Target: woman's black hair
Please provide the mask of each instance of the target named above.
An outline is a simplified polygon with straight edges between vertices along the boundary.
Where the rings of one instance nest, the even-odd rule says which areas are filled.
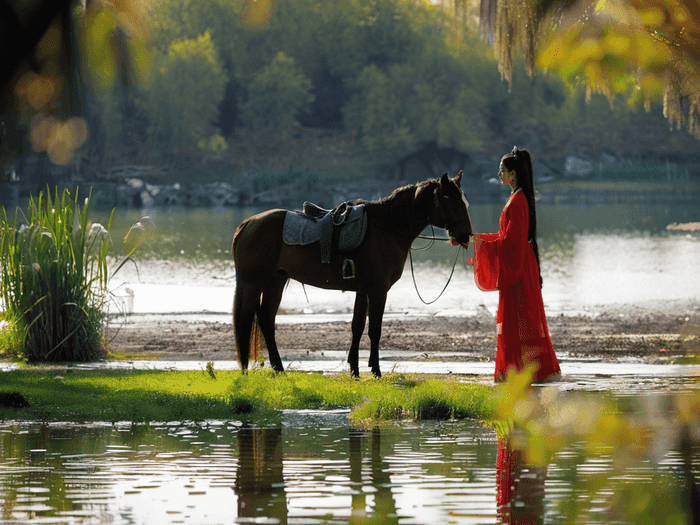
[[[534,178],[531,157],[529,151],[525,150],[520,150],[515,146],[511,153],[504,156],[502,159],[503,166],[510,171],[515,170],[517,183],[516,189],[521,189],[526,197],[529,205],[529,224],[528,239],[532,244],[536,257],[541,287],[543,282],[541,275],[539,253],[536,237],[537,224],[535,204],[534,183]]]

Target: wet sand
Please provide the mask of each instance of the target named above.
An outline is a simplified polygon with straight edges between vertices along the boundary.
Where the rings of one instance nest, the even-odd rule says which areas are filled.
[[[656,305],[652,307],[628,306],[608,307],[594,314],[560,315],[548,317],[548,323],[555,351],[561,360],[592,359],[611,362],[632,358],[648,363],[664,363],[683,362],[700,354],[700,305],[687,302],[682,304]],[[205,316],[183,319],[176,317],[134,316],[112,320],[107,330],[108,348],[112,354],[126,354],[132,359],[202,360],[235,360],[232,324],[210,320]],[[381,359],[401,359],[402,351],[416,359],[430,361],[440,360],[493,361],[496,347],[495,322],[491,314],[484,308],[480,314],[461,317],[428,316],[424,317],[388,318],[384,320],[380,350]],[[308,322],[285,322],[283,317],[277,325],[277,339],[283,361],[308,358],[327,352],[348,351],[351,339],[349,319],[315,323],[312,314]],[[366,329],[361,342],[361,351],[370,349]],[[396,357],[381,355],[383,351]]]

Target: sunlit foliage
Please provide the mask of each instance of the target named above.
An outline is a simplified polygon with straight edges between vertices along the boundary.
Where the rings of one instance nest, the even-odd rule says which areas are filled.
[[[296,64],[293,58],[286,56],[281,50],[268,65],[261,68],[253,75],[249,86],[247,99],[242,105],[243,120],[250,126],[257,129],[271,129],[287,131],[296,120],[296,115],[306,110],[315,97],[311,93],[312,86],[311,82]]]
[[[30,215],[23,225],[16,216],[11,221],[4,213],[0,220],[0,257],[2,264],[0,289],[9,331],[18,334],[14,338],[3,337],[3,341],[19,344],[17,348],[4,349],[33,361],[90,361],[102,356],[102,329],[103,309],[106,299],[107,273],[106,258],[109,245],[108,225],[88,224],[89,198],[81,208],[77,196],[72,196],[66,191],[61,197],[41,194],[37,200],[30,199],[29,205]]]
[[[68,10],[69,2],[55,4],[63,14],[41,35],[11,79],[12,110],[0,114],[8,133],[0,133],[2,161],[29,145],[59,163],[69,163],[77,151],[100,171],[126,159],[141,163],[156,162],[173,153],[236,160],[216,136],[228,142],[262,132],[281,140],[292,138],[296,126],[347,131],[361,160],[386,165],[428,143],[469,152],[500,151],[504,134],[527,144],[537,156],[572,149],[572,139],[578,153],[600,153],[601,145],[620,156],[634,155],[623,136],[633,129],[649,145],[649,127],[655,130],[664,119],[628,114],[595,108],[581,109],[579,92],[568,94],[556,78],[559,74],[572,86],[586,86],[589,100],[595,91],[664,109],[668,118],[680,125],[685,117],[692,130],[697,97],[690,96],[698,85],[695,18],[683,15],[692,3],[680,2],[677,9],[663,0],[611,0],[607,1],[471,0],[352,0],[340,3],[324,0],[149,0],[145,2],[96,0]],[[684,133],[662,142],[656,132],[653,154],[687,152],[689,143]],[[520,81],[516,70],[555,72],[545,83],[543,74]],[[487,42],[492,43],[508,83],[502,82]],[[480,22],[488,35],[484,42],[475,37]]]
[[[201,139],[212,134],[212,124],[218,113],[218,107],[222,99],[226,77],[221,67],[217,51],[208,32],[193,39],[187,39],[174,42],[168,47],[167,53],[156,57],[153,78],[148,88],[147,98],[144,103],[149,119],[149,134],[154,140],[156,145],[168,152],[194,147]]]
[[[603,456],[610,459],[611,468],[604,469],[581,480],[581,493],[574,502],[568,500],[562,512],[567,518],[567,523],[585,523],[591,500],[600,498],[603,493],[608,494],[609,485],[626,471],[638,465],[657,461],[670,450],[680,454],[680,467],[687,472],[684,484],[661,493],[654,493],[656,484],[648,483],[627,486],[625,491],[611,495],[610,502],[613,513],[617,512],[631,523],[687,523],[695,511],[689,507],[699,487],[691,470],[692,448],[700,443],[700,392],[672,393],[635,397],[626,401],[633,406],[625,406],[625,400],[605,393],[561,392],[556,385],[532,387],[528,371],[519,374],[509,375],[509,382],[499,387],[496,429],[501,438],[507,438],[514,449],[522,451],[525,464],[546,466],[556,461],[558,453],[565,449],[579,451],[576,464],[584,464],[587,458]]]
[[[530,73],[537,67],[554,71],[571,83],[585,85],[588,94],[603,93],[612,101],[616,95],[624,95],[631,104],[641,100],[648,109],[652,101],[663,101],[664,115],[679,127],[685,121],[690,132],[700,137],[700,6],[693,0],[573,0],[567,3],[550,0],[481,0],[481,27],[490,36],[503,78],[512,81],[512,60],[515,52],[524,51]]]

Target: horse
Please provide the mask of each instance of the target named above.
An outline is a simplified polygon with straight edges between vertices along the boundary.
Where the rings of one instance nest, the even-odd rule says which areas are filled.
[[[397,188],[389,196],[373,201],[355,201],[365,205],[367,220],[365,236],[359,247],[345,253],[334,253],[328,264],[321,263],[321,242],[304,245],[288,245],[283,242],[283,226],[288,210],[272,209],[243,220],[233,236],[232,251],[236,273],[236,287],[234,295],[233,318],[235,345],[241,370],[246,373],[248,366],[252,333],[255,319],[266,344],[271,367],[279,373],[284,370],[275,339],[275,319],[286,284],[291,279],[319,288],[356,292],[351,326],[352,340],[347,359],[352,377],[359,378],[359,343],[369,316],[370,355],[368,364],[375,377],[381,377],[379,361],[379,345],[382,321],[388,291],[401,276],[413,242],[428,225],[447,229],[455,242],[467,246],[473,233],[468,202],[461,188],[462,171],[451,179],[446,172],[440,179],[431,179]],[[354,262],[354,278],[343,278],[343,263],[349,259]]]

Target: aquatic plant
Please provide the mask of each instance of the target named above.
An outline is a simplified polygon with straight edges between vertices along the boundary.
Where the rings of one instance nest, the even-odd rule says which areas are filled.
[[[92,361],[104,356],[103,337],[103,324],[106,304],[109,299],[107,258],[111,240],[109,231],[114,213],[114,209],[106,226],[88,221],[91,196],[87,197],[81,207],[77,190],[73,196],[67,189],[60,196],[56,188],[54,199],[49,192],[40,192],[36,200],[30,195],[27,216],[17,209],[11,221],[3,207],[0,220],[0,298],[4,307],[3,318],[5,325],[0,337],[0,352],[21,356],[30,361]],[[131,249],[112,273],[116,273],[131,256],[143,240],[143,235],[139,235],[144,227],[139,221],[130,231],[125,241]]]
[[[40,193],[37,200],[29,198],[29,216],[20,224],[17,211],[11,222],[3,208],[0,234],[1,290],[7,328],[14,335],[4,339],[5,344],[21,344],[21,348],[9,349],[31,361],[90,361],[102,356],[101,342],[103,310],[107,280],[106,258],[109,238],[108,229],[99,224],[88,225],[89,196],[81,210],[77,195],[73,197],[65,190],[60,199],[56,190],[55,198]]]

